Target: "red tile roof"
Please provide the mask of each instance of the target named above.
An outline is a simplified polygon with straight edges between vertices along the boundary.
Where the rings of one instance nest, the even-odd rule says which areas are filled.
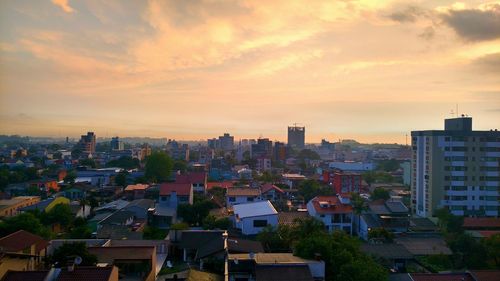
[[[209,190],[215,187],[221,187],[225,189],[232,188],[234,185],[234,183],[230,181],[224,181],[222,182],[208,182],[207,184],[207,188],[205,189]]]
[[[500,218],[477,218],[466,217],[464,220],[463,227],[466,228],[500,228]]]
[[[500,271],[498,270],[479,270],[477,271],[471,271],[471,274],[475,277],[477,281],[496,281],[500,280]]]
[[[284,194],[284,191],[280,188],[275,185],[268,183],[264,184],[261,188],[261,192],[264,193],[268,192],[269,191],[274,189],[275,190],[280,193]]]
[[[352,206],[346,204],[342,204],[339,199],[335,196],[317,196],[311,200],[314,207],[317,213],[324,214],[347,213],[351,213],[354,211],[353,210]],[[320,206],[320,202],[327,202],[331,206],[327,207],[322,207]]]
[[[227,190],[226,196],[259,196],[260,194],[260,190],[256,188],[232,188]]]
[[[198,183],[205,183],[207,179],[207,173],[205,172],[189,172],[189,173],[181,175],[176,175],[176,183],[191,183],[189,184]]]
[[[109,281],[113,270],[119,270],[115,267],[111,266],[102,267],[90,266],[76,266],[74,271],[70,272],[66,270],[61,271],[56,280],[57,281],[84,281],[88,280],[97,281]]]
[[[150,186],[146,184],[136,184],[134,185],[129,185],[124,189],[127,191],[140,190],[144,190],[148,188]]]
[[[169,195],[173,192],[176,192],[177,195],[185,196],[189,196],[191,194],[192,186],[190,183],[165,183],[160,185],[160,195]]]
[[[49,243],[41,237],[31,233],[23,230],[18,231],[0,238],[0,247],[4,249],[4,251],[9,252],[18,252],[23,250],[29,247],[34,244],[36,245],[36,254],[47,247]]]

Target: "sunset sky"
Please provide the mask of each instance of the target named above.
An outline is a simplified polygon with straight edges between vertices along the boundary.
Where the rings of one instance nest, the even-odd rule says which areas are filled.
[[[99,137],[124,136],[144,136],[194,140],[218,136],[227,131],[238,139],[264,137],[286,141],[286,127],[294,123],[306,126],[306,142],[318,142],[323,138],[333,140],[352,138],[365,142],[405,142],[405,134],[412,130],[443,129],[443,119],[449,117],[458,104],[459,112],[474,117],[474,129],[487,130],[500,127],[500,2],[470,1],[463,2],[432,0],[424,1],[276,1],[193,1],[126,1],[2,0],[0,4],[0,134],[15,134],[39,136],[74,137],[92,129]]]

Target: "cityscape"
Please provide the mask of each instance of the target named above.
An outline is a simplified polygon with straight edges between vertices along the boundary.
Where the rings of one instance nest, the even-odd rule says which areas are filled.
[[[0,1],[0,281],[119,281],[471,281],[500,281],[500,2],[470,1],[211,1],[104,1],[50,0],[44,1]]]

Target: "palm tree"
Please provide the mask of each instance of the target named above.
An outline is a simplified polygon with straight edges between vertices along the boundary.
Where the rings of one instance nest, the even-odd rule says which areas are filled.
[[[353,212],[358,216],[358,225],[357,234],[359,238],[360,228],[360,217],[362,213],[368,209],[365,201],[360,195],[356,193],[352,193],[351,196],[351,204],[353,208]]]

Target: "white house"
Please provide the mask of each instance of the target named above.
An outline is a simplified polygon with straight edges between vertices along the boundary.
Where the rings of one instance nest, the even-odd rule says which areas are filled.
[[[231,188],[227,190],[226,197],[226,206],[229,207],[239,204],[249,203],[254,202],[261,201],[261,193],[259,189],[257,188]]]
[[[309,215],[323,222],[329,231],[342,230],[352,235],[353,209],[351,205],[344,203],[336,196],[317,196],[309,201],[307,204],[307,208]]]
[[[243,235],[254,235],[259,233],[262,229],[268,225],[275,227],[278,225],[278,213],[269,200],[264,201],[252,203],[240,204],[234,206],[234,215],[235,227],[241,230]]]

